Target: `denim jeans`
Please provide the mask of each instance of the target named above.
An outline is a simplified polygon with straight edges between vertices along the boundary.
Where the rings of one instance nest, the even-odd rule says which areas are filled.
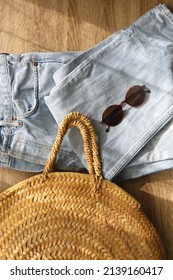
[[[172,147],[173,129],[172,121],[173,111],[173,24],[173,15],[163,3],[150,10],[130,26],[117,32],[99,44],[84,52],[43,53],[13,54],[0,54],[0,61],[0,166],[9,167],[20,170],[39,171],[43,169],[56,135],[59,123],[66,114],[72,111],[78,111],[88,116],[92,122],[98,137],[104,177],[108,179],[116,178],[120,180],[138,177],[147,174],[173,167],[173,151]],[[123,107],[124,117],[120,124],[111,128],[109,133],[105,133],[105,126],[100,123],[103,111],[110,105],[119,104],[125,98],[125,94],[133,85],[145,85],[150,91],[144,104],[138,107],[131,107],[127,105]],[[79,170],[86,165],[81,137],[77,129],[72,129],[68,134],[62,146],[57,159],[57,165],[60,169]]]

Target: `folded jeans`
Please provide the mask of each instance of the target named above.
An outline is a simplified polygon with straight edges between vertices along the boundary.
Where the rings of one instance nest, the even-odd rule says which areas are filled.
[[[31,171],[38,171],[42,170],[51,148],[59,124],[64,116],[71,111],[78,111],[88,116],[91,120],[98,136],[104,176],[108,179],[118,178],[120,180],[138,177],[143,175],[173,167],[173,154],[172,143],[173,127],[172,123],[173,109],[173,81],[172,77],[173,33],[173,15],[163,3],[150,10],[130,26],[117,32],[96,46],[85,52],[50,53],[8,54],[0,54],[0,86],[1,90],[0,101],[0,165],[17,169]],[[109,133],[105,133],[105,128],[100,122],[103,111],[112,104],[119,104],[123,99],[124,93],[134,85],[144,85],[151,90],[146,102],[139,107],[133,108],[127,105],[124,109],[124,119],[120,124],[111,128]],[[69,132],[57,160],[57,164],[61,169],[78,170],[86,166],[80,134],[75,129]]]

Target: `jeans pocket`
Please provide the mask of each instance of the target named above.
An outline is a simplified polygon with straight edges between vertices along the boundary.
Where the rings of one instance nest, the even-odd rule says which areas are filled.
[[[27,61],[28,62],[23,62],[18,64],[14,69],[13,67],[13,73],[14,73],[12,86],[13,88],[13,98],[12,96],[13,102],[13,107],[14,115],[15,115],[19,118],[24,118],[29,116],[33,114],[37,111],[39,103],[39,70],[38,68],[39,66],[37,62]]]

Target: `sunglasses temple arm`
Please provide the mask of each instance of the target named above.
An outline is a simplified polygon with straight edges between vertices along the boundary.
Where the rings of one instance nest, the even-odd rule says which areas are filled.
[[[104,131],[109,132],[110,130],[110,126],[108,124],[106,127],[106,130]]]
[[[106,125],[106,130],[104,131],[109,132],[110,130],[110,126],[108,125]],[[103,124],[102,120],[101,122],[100,120],[100,124]]]

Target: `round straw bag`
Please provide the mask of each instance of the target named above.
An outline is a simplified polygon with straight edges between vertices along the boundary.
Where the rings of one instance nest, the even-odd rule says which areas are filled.
[[[101,167],[95,133],[91,124],[87,117],[79,113],[73,112],[65,117],[60,125],[57,137],[46,165],[43,174],[32,177],[8,189],[0,195],[0,259],[62,259],[94,259],[164,259],[164,254],[162,244],[154,228],[148,219],[141,210],[140,204],[132,197],[123,190],[113,183],[102,178]],[[80,129],[83,139],[85,152],[89,174],[84,174],[72,172],[52,172],[58,151],[64,136],[69,128],[76,126]]]

